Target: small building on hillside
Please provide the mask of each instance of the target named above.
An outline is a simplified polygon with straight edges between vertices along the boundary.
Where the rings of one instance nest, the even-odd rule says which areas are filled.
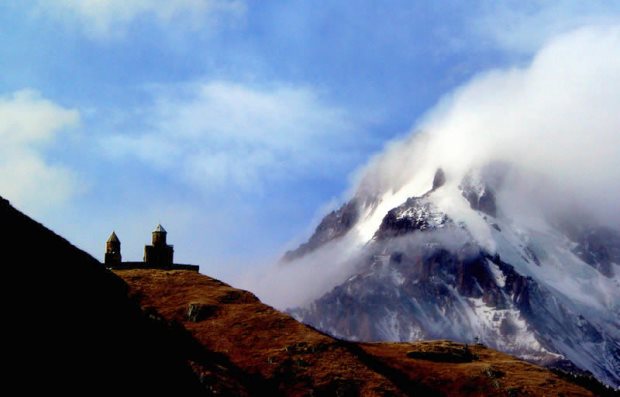
[[[117,236],[115,232],[113,231],[106,243],[105,264],[108,265],[118,265],[122,262],[121,249],[121,243]]]
[[[159,224],[152,233],[152,245],[146,245],[144,251],[144,261],[147,266],[156,267],[168,267],[173,265],[173,258],[174,250],[173,246],[167,244],[167,231]]]
[[[167,231],[160,225],[158,225],[152,233],[152,240],[151,245],[145,245],[143,262],[123,262],[121,254],[121,243],[115,232],[112,233],[106,243],[106,249],[104,263],[107,268],[120,270],[123,269],[154,269],[199,271],[199,267],[194,265],[175,264],[173,258],[174,254],[174,250],[173,246],[167,244]]]

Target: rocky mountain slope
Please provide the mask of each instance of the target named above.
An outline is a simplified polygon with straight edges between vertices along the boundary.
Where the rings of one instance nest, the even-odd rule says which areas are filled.
[[[292,261],[301,257],[319,248],[323,245],[346,234],[357,221],[359,219],[358,202],[354,199],[349,202],[345,203],[342,207],[337,210],[333,211],[326,215],[318,226],[308,242],[302,244],[297,249],[286,252],[283,258],[284,261]]]
[[[620,386],[620,232],[597,223],[584,212],[563,212],[559,205],[544,212],[515,217],[509,206],[522,198],[507,197],[506,180],[512,178],[509,166],[495,165],[468,172],[461,180],[449,180],[440,168],[432,177],[413,179],[413,186],[372,197],[356,197],[358,220],[312,251],[292,251],[304,257],[307,264],[319,252],[356,252],[354,259],[333,257],[333,266],[339,266],[342,260],[356,260],[349,278],[308,305],[289,310],[298,319],[339,338],[361,341],[410,341],[444,338],[466,343],[479,340],[494,348],[545,365],[571,366],[592,373],[609,385]],[[335,216],[329,214],[315,234],[340,227],[340,223],[330,225]]]

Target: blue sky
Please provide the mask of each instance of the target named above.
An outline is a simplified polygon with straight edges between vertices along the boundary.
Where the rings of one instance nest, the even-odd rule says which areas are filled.
[[[389,141],[403,136],[444,95],[483,71],[525,64],[551,36],[585,25],[619,20],[620,2],[603,1],[382,1],[107,0],[8,0],[0,3],[0,139],[0,195],[96,257],[102,258],[103,243],[114,228],[121,239],[126,260],[138,260],[154,226],[160,221],[169,231],[178,261],[200,264],[203,272],[233,282],[240,273],[265,266],[308,235],[323,213],[344,200],[357,171]]]

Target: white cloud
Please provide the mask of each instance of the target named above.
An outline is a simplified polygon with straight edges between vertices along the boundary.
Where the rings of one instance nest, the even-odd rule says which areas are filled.
[[[206,20],[211,25],[216,24],[219,19],[226,17],[236,17],[244,14],[246,6],[244,0],[38,0],[38,11],[48,14],[52,14],[57,17],[77,20],[88,33],[97,37],[107,37],[120,34],[131,24],[138,19],[146,17],[164,25],[170,25],[174,24],[175,28],[184,28],[197,29],[203,27]]]
[[[208,189],[216,189],[225,186],[234,186],[247,190],[259,190],[266,182],[308,175],[329,174],[335,166],[350,165],[350,159],[356,156],[354,149],[363,143],[362,135],[355,128],[345,111],[324,103],[316,92],[308,88],[283,85],[267,87],[253,87],[225,81],[218,81],[157,90],[158,99],[154,107],[146,111],[150,131],[137,135],[118,135],[105,142],[105,147],[113,155],[135,156],[152,165],[166,171],[173,171],[192,184]]]
[[[0,97],[0,165],[0,194],[24,210],[38,212],[43,209],[51,208],[64,202],[76,191],[77,185],[75,177],[72,172],[63,166],[49,163],[44,158],[43,150],[54,142],[60,132],[79,123],[79,115],[77,111],[64,108],[42,97],[39,93],[29,90],[22,90],[7,96]]]
[[[620,215],[617,210],[620,199],[620,49],[620,25],[583,28],[560,36],[548,42],[537,54],[528,67],[496,70],[481,74],[448,96],[420,122],[415,131],[424,131],[393,145],[368,167],[358,189],[379,196],[389,189],[398,190],[411,184],[413,178],[431,178],[437,167],[442,167],[453,184],[458,184],[465,173],[473,168],[497,161],[509,163],[531,183],[506,196],[510,205],[519,200],[534,213],[538,205],[551,205],[555,208],[578,202],[605,222],[617,226],[620,222]],[[555,188],[563,192],[560,196]]]

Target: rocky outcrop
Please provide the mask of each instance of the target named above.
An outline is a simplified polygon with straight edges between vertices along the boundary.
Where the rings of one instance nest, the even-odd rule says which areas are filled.
[[[582,231],[573,238],[576,244],[573,250],[574,253],[591,266],[606,276],[611,278],[614,274],[614,265],[620,266],[620,232],[614,230],[606,227],[591,227]]]
[[[329,242],[345,235],[353,226],[357,221],[359,217],[359,209],[357,199],[352,199],[337,210],[333,211],[326,215],[317,227],[314,233],[307,242],[302,244],[297,248],[291,251],[287,251],[283,257],[283,261],[290,261],[302,257]]]
[[[442,168],[438,168],[434,176],[432,188],[432,190],[436,190],[444,185],[446,181],[446,177],[444,172]]]
[[[379,240],[397,237],[417,231],[426,231],[443,229],[454,224],[448,216],[440,211],[429,201],[423,197],[411,197],[404,204],[389,211],[383,220],[374,237]]]
[[[497,207],[494,189],[490,185],[487,181],[478,179],[474,176],[468,173],[464,178],[460,186],[463,196],[469,203],[471,208],[484,213],[493,217],[497,216]]]

